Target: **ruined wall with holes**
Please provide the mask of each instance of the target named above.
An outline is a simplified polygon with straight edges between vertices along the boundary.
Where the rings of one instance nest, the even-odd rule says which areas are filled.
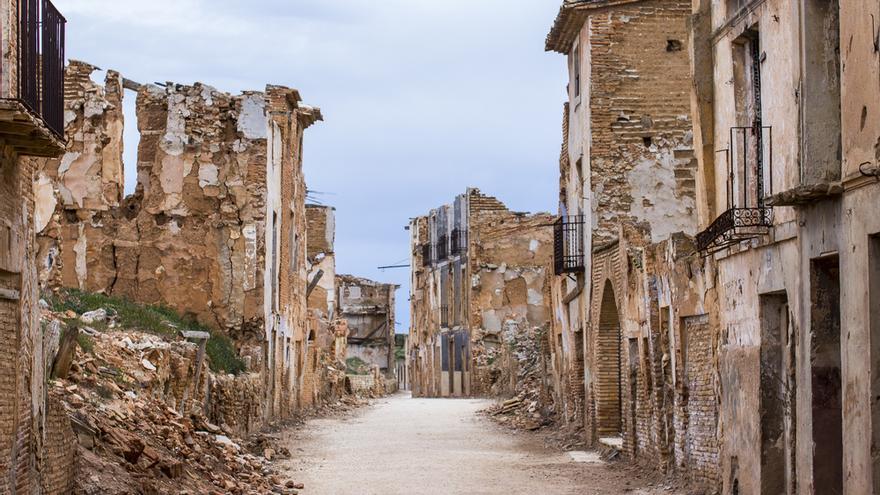
[[[688,36],[685,20],[690,10],[689,1],[655,1],[619,8],[589,17],[589,29],[581,32],[580,41],[584,51],[589,47],[589,65],[584,64],[584,81],[589,80],[588,99],[580,105],[589,105],[589,145],[584,147],[584,173],[590,180],[594,243],[603,243],[615,238],[620,220],[650,228],[650,240],[657,242],[675,232],[695,233],[695,163],[693,159],[690,114],[688,57],[683,45]]]
[[[711,317],[701,259],[694,254],[693,236],[698,232],[697,163],[694,155],[690,97],[691,82],[688,52],[690,2],[671,0],[640,2],[614,6],[573,3],[564,4],[547,39],[547,48],[568,56],[569,100],[564,112],[562,155],[560,161],[560,216],[587,215],[583,238],[570,241],[584,244],[583,272],[557,276],[553,279],[553,335],[555,382],[566,392],[561,396],[565,422],[582,427],[588,443],[615,446],[633,459],[691,479],[712,489],[718,485],[717,405],[713,403],[717,387],[717,320]],[[694,347],[692,361],[684,359],[692,343]]]
[[[200,83],[192,85],[138,85],[108,70],[104,86],[90,80],[95,67],[73,60],[67,68],[65,91],[66,152],[59,160],[46,160],[36,183],[40,278],[48,287],[67,287],[124,297],[147,304],[163,304],[229,335],[248,364],[249,371],[264,376],[263,401],[243,401],[258,404],[262,411],[234,422],[251,426],[291,415],[299,405],[304,358],[307,312],[305,292],[307,283],[305,190],[301,145],[304,130],[321,118],[319,110],[303,105],[296,90],[270,85],[263,91],[231,95]],[[122,136],[124,124],[122,110],[124,87],[137,91],[137,123],[140,135],[137,153],[137,186],[134,194],[123,198]],[[250,394],[246,385],[240,392]]]
[[[348,342],[347,359],[359,358],[370,366],[375,366],[392,377],[394,372],[395,294],[399,286],[392,284],[387,284],[349,275],[338,275],[336,280],[339,317],[345,320],[348,331]]]
[[[500,201],[475,189],[468,191],[468,245],[467,270],[464,279],[468,287],[466,314],[469,321],[473,370],[471,381],[471,393],[475,395],[510,395],[516,387],[515,381],[503,380],[504,376],[516,376],[516,369],[494,370],[491,363],[515,362],[504,355],[512,348],[506,344],[521,334],[531,332],[540,334],[549,331],[549,273],[552,256],[552,226],[555,216],[541,213],[531,214],[512,212]]]
[[[308,204],[306,208],[307,233],[306,254],[308,266],[308,282],[312,289],[308,297],[309,321],[302,383],[301,402],[303,407],[310,407],[333,399],[343,393],[347,328],[338,321],[335,255],[335,207]]]
[[[549,269],[552,252],[552,216],[547,214],[529,214],[512,212],[498,199],[481,193],[479,189],[471,188],[452,202],[410,222],[412,257],[411,328],[408,343],[410,374],[414,396],[509,395],[516,384],[500,376],[515,376],[515,370],[497,368],[501,363],[514,361],[503,355],[509,350],[503,343],[511,337],[527,333],[540,341],[549,328]]]
[[[432,278],[430,274],[430,257],[423,248],[430,243],[429,226],[428,218],[423,216],[410,221],[411,253],[410,326],[409,330],[408,349],[410,364],[411,389],[414,397],[432,397],[438,394],[438,380],[435,375],[434,354],[439,323],[436,319],[436,313],[432,311],[433,291],[431,287]]]
[[[2,331],[0,357],[0,457],[3,461],[4,476],[0,479],[0,491],[8,493],[37,491],[40,483],[37,470],[41,452],[45,445],[45,371],[42,365],[42,334],[39,321],[37,269],[35,265],[34,234],[34,206],[33,185],[37,164],[32,158],[19,158],[11,148],[4,146],[0,151],[0,250],[0,327]]]

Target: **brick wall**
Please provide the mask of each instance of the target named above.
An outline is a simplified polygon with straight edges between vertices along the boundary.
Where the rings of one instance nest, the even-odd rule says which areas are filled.
[[[694,166],[689,156],[682,159],[673,150],[691,148],[689,60],[683,47],[688,38],[686,22],[691,3],[679,0],[656,0],[619,7],[590,16],[590,93],[590,161],[593,208],[597,214],[593,242],[607,242],[615,237],[620,223],[625,221],[651,229],[673,232],[696,222]],[[658,186],[660,176],[668,178],[669,183]],[[650,175],[647,184],[637,180]]]
[[[47,471],[46,461],[41,454],[70,448],[66,438],[54,434],[51,421],[47,422],[47,405],[45,399],[45,373],[42,344],[43,338],[39,323],[39,286],[36,266],[34,185],[38,163],[35,159],[16,156],[11,149],[3,148],[0,152],[0,290],[0,362],[0,474],[0,493],[30,493],[39,491],[41,485],[58,490],[52,479],[43,479],[41,475]]]
[[[42,486],[44,495],[67,495],[73,492],[76,475],[76,464],[78,443],[71,425],[70,418],[61,400],[50,395],[46,415],[45,430],[47,441],[41,454],[42,458]]]
[[[687,358],[684,384],[686,388],[682,402],[686,404],[685,408],[686,430],[676,448],[681,452],[682,466],[696,481],[711,486],[720,483],[720,468],[718,430],[718,396],[717,373],[715,363],[717,356],[717,334],[713,330],[706,316],[685,318],[683,331],[687,333]]]

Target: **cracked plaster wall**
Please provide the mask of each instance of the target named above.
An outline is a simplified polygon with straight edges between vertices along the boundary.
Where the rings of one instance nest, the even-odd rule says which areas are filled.
[[[45,285],[70,287],[121,296],[145,303],[167,305],[231,336],[252,370],[264,374],[264,418],[287,417],[297,406],[302,372],[296,352],[305,352],[304,340],[306,323],[305,192],[300,148],[303,131],[321,117],[319,110],[301,105],[297,91],[278,86],[267,86],[266,91],[230,95],[203,84],[139,85],[137,92],[137,123],[140,133],[137,154],[137,188],[133,195],[123,199],[122,134],[122,80],[118,73],[108,70],[105,86],[90,81],[93,66],[73,61],[67,68],[65,111],[68,152],[59,160],[46,160],[37,184],[39,223],[45,225],[39,235],[41,277]]]

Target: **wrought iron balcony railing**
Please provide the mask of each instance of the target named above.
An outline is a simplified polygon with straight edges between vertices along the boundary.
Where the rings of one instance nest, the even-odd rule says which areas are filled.
[[[436,261],[439,262],[443,261],[447,259],[449,254],[449,239],[447,235],[443,235],[438,238],[435,251],[436,255]]]
[[[468,245],[467,231],[463,229],[453,229],[451,237],[451,253],[453,256],[465,254],[467,253]]]
[[[583,240],[584,228],[584,216],[579,214],[574,216],[562,216],[554,223],[554,266],[556,275],[579,272],[585,269],[585,257]]]
[[[772,141],[772,128],[767,126],[731,127],[729,146],[725,151],[728,160],[727,209],[704,231],[698,234],[696,240],[698,250],[707,253],[715,252],[741,241],[758,237],[767,233],[772,225],[772,207],[765,206],[765,198],[773,194]]]
[[[64,80],[65,32],[66,20],[49,0],[19,0],[19,35],[18,39],[19,73],[19,98],[28,109],[41,118],[48,128],[59,137],[64,135]]]

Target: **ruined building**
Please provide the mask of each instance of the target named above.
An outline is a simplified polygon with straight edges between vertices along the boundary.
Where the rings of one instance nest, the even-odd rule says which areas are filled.
[[[698,161],[699,227],[696,246],[706,259],[704,268],[692,274],[704,293],[707,311],[713,312],[720,392],[718,426],[723,493],[880,493],[880,409],[877,402],[880,379],[880,180],[880,52],[877,35],[880,6],[876,1],[817,1],[769,0],[753,2],[695,0],[692,47],[694,132]]]
[[[872,18],[880,17],[877,2],[715,1],[694,0],[693,5],[670,1],[566,1],[549,35],[546,48],[568,55],[570,79],[565,115],[553,289],[553,376],[567,421],[582,425],[587,442],[618,448],[628,456],[726,494],[753,493],[868,493],[880,491],[879,410],[875,405],[880,297],[880,228],[875,215],[880,201],[880,84],[880,54]]]
[[[0,360],[0,493],[67,493],[70,488],[72,461],[70,446],[63,443],[73,435],[59,404],[48,399],[46,384],[47,363],[43,353],[43,334],[39,322],[39,287],[34,238],[39,207],[34,198],[40,160],[34,157],[57,157],[64,151],[63,112],[64,19],[50,2],[22,2],[2,1],[0,5],[0,30],[3,34],[3,49],[0,61],[0,216],[0,328],[2,332],[2,354]]]
[[[387,378],[396,383],[395,373],[396,363],[394,355],[395,337],[395,296],[398,285],[381,283],[366,279],[349,275],[338,275],[336,279],[339,305],[339,315],[347,329],[347,359],[356,358],[371,366],[375,365]]]
[[[41,276],[48,287],[66,287],[124,297],[138,302],[165,305],[231,337],[261,392],[253,398],[258,414],[246,421],[249,430],[276,419],[287,417],[300,406],[303,364],[307,348],[307,284],[305,186],[302,170],[302,139],[304,130],[322,117],[319,110],[303,105],[297,91],[279,86],[233,96],[205,85],[140,85],[108,70],[104,86],[91,81],[94,66],[72,60],[66,70],[64,121],[67,149],[60,159],[46,161],[36,184],[37,226]],[[123,101],[127,91],[137,92],[137,125],[140,132],[137,154],[137,187],[133,196],[123,196],[124,170],[122,161]]]
[[[546,214],[528,214],[512,212],[495,198],[483,194],[477,189],[469,189],[451,204],[434,209],[427,215],[413,219],[410,225],[412,254],[411,326],[408,343],[411,388],[414,396],[428,397],[481,395],[510,392],[507,383],[501,383],[499,365],[513,361],[505,352],[511,339],[527,329],[547,330],[550,317],[549,298],[553,216]]]
[[[710,485],[718,481],[717,410],[714,351],[715,333],[694,274],[701,268],[701,258],[693,249],[697,229],[697,163],[693,154],[687,21],[691,4],[675,0],[646,0],[629,2],[565,1],[547,38],[546,49],[567,55],[569,73],[568,100],[564,108],[563,147],[560,163],[560,207],[554,235],[553,322],[553,375],[564,420],[583,429],[588,444],[601,444],[624,451],[627,456]]]
[[[347,328],[339,319],[337,304],[335,240],[335,211],[334,207],[306,204],[307,231],[306,254],[309,268],[307,293],[309,316],[308,322],[307,351],[303,357],[302,402],[305,407],[333,399],[340,394],[344,388],[347,335]]]

